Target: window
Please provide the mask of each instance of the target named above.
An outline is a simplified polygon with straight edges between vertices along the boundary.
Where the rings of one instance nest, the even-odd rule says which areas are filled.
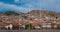
[[[3,22],[1,19],[0,22]]]

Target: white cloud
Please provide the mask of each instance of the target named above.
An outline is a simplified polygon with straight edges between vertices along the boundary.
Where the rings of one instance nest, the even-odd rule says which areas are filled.
[[[14,0],[15,3],[19,3],[21,1],[19,0]]]
[[[37,9],[40,10],[40,9],[43,10],[55,10],[53,11],[58,10],[60,10],[60,1],[59,3],[60,0],[14,0],[14,2],[18,5],[9,4],[5,4],[7,3],[0,2],[0,8],[2,8],[3,9],[4,8],[8,10],[8,9],[16,11],[25,11],[23,12],[29,11],[34,9],[37,10]],[[16,6],[19,5],[20,4],[20,6]],[[19,2],[19,3],[18,4],[18,2]],[[2,9],[0,9],[0,10],[1,10]]]
[[[18,6],[9,4],[6,4],[2,2],[0,2],[0,8],[5,8],[7,10],[11,10],[23,12],[27,12],[34,9],[35,8],[30,8]]]

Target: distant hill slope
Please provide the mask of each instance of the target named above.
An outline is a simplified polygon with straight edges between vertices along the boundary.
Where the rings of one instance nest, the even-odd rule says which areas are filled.
[[[60,15],[59,13],[54,12],[46,10],[33,10],[27,13],[28,14],[34,15],[41,16],[39,15],[48,16],[55,17],[59,17]]]
[[[33,11],[27,12],[27,13],[21,13],[21,12],[20,13],[17,13],[13,11],[8,11],[4,13],[0,13],[0,15],[3,14],[3,15],[19,15],[22,16],[22,18],[34,18],[34,17],[39,18],[40,16],[46,16],[49,17],[50,16],[50,17],[60,17],[60,14],[59,13],[53,12],[52,11],[48,11],[48,10],[32,10]],[[33,16],[35,16],[33,17]]]
[[[24,25],[34,22],[34,23],[32,24],[37,25],[35,24],[40,25],[41,21],[43,23],[44,22],[45,23],[49,22],[47,23],[51,23],[58,22],[56,23],[60,24],[60,14],[55,12],[44,10],[33,10],[27,13],[23,13],[19,12],[21,13],[11,12],[0,13],[0,23],[1,23],[0,27],[1,25],[3,26],[5,26],[1,24],[4,24],[4,22],[6,26],[8,24],[12,23],[14,26],[15,24],[19,25],[19,23],[23,24]],[[16,14],[20,14],[18,15],[16,17]],[[9,16],[7,15],[10,14]]]

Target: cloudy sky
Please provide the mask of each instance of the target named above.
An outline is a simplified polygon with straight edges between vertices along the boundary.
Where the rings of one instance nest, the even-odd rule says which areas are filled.
[[[0,0],[0,12],[9,11],[9,10],[19,12],[27,12],[33,10],[48,10],[53,11],[60,12],[60,0]]]

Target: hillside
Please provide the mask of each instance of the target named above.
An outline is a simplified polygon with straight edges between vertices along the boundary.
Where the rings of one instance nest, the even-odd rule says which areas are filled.
[[[59,18],[60,16],[60,14],[55,12],[44,10],[33,10],[29,12],[25,15],[29,15],[30,16],[28,17],[33,16],[37,18],[44,17],[53,17],[51,18],[55,17],[53,18]]]
[[[6,13],[0,13],[0,24],[1,22],[0,26],[4,26],[7,25],[12,24],[15,28],[15,26],[18,27],[20,26],[18,25],[26,25],[31,23],[33,26],[38,26],[43,24],[44,23],[51,23],[56,24],[60,24],[60,14],[58,13],[45,10],[33,10],[27,13],[19,13],[13,12],[15,13],[11,12],[6,12],[8,13],[4,12]],[[4,24],[5,24],[6,25],[4,25]]]

